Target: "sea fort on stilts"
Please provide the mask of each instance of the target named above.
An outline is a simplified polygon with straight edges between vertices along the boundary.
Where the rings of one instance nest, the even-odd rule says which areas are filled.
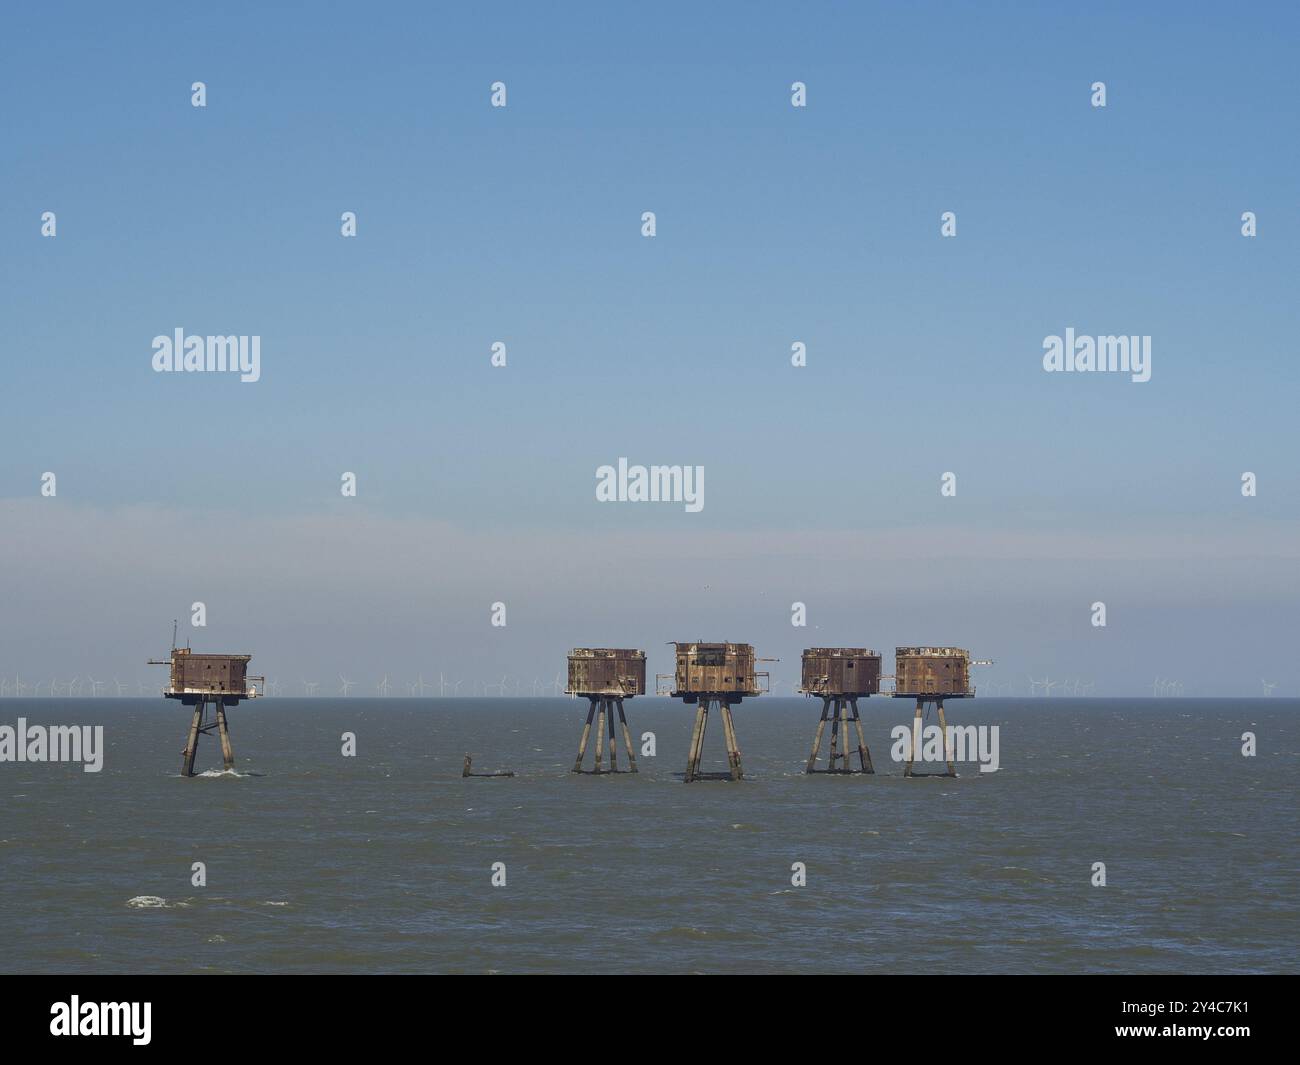
[[[916,699],[913,736],[920,738],[923,714],[927,705],[935,706],[943,739],[946,774],[923,774],[957,777],[950,737],[944,710],[944,700],[973,697],[976,691],[970,682],[970,666],[992,664],[986,661],[971,662],[970,651],[956,647],[915,646],[896,648],[894,697]],[[912,777],[918,743],[914,741],[908,751],[904,777]]]
[[[225,770],[233,770],[235,764],[225,709],[237,705],[241,700],[259,697],[262,693],[257,685],[265,682],[263,677],[249,675],[247,669],[252,654],[195,653],[188,647],[175,647],[175,631],[169,660],[149,660],[149,665],[166,665],[170,667],[169,686],[162,691],[164,696],[194,708],[186,745],[182,755],[182,776],[194,777],[194,763],[200,735],[218,731]]]
[[[698,706],[683,780],[687,783],[708,779],[743,780],[742,759],[731,709],[745,698],[761,695],[769,691],[769,673],[754,668],[756,662],[776,659],[756,659],[753,645],[737,643],[708,643],[696,642],[675,642],[676,668],[674,673],[657,675],[656,692]],[[729,767],[727,774],[702,773],[701,758],[710,709],[717,707],[721,719]]]
[[[869,648],[807,648],[802,654],[802,677],[800,689],[807,697],[819,697],[822,701],[821,714],[805,773],[875,774],[858,710],[857,700],[880,692],[881,656]],[[819,770],[816,765],[829,715],[831,722],[830,747],[827,768]],[[849,725],[850,717],[856,729],[859,769],[851,768]]]
[[[593,776],[604,773],[603,758],[606,726],[608,730],[610,762],[609,772],[618,773],[615,713],[620,723],[631,773],[637,773],[635,753],[624,710],[624,700],[645,694],[646,674],[646,656],[643,650],[620,648],[574,648],[568,657],[568,680],[565,693],[589,699],[589,707],[572,773],[584,773],[583,764],[594,718],[596,722],[596,744]]]

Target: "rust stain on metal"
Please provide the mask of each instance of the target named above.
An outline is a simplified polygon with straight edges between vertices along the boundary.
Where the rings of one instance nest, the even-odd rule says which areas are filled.
[[[565,690],[566,694],[585,696],[608,696],[627,698],[646,694],[646,656],[643,650],[622,648],[574,648],[568,656],[568,683]]]
[[[896,648],[895,683],[894,695],[898,697],[943,696],[949,698],[973,697],[974,692],[970,685],[970,652],[964,649],[952,647],[921,646]]]
[[[247,654],[196,653],[187,648],[172,648],[170,660],[150,660],[149,664],[170,665],[169,687],[163,691],[164,697],[181,700],[187,706],[204,699],[220,696],[225,705],[235,705],[240,699],[257,697],[259,693],[254,684],[264,678],[248,675],[248,664],[252,656]]]
[[[715,696],[725,698],[729,705],[739,704],[745,696],[760,696],[769,690],[769,672],[755,670],[755,662],[772,660],[756,658],[752,645],[740,643],[709,643],[697,642],[674,642],[676,650],[676,668],[674,674],[660,674],[657,678],[657,692],[692,703],[702,696]]]
[[[880,692],[881,670],[881,655],[868,648],[808,648],[803,651],[801,691],[810,696],[866,696]]]
[[[186,745],[182,753],[182,776],[192,778],[199,737],[215,731],[219,734],[225,770],[233,770],[235,762],[225,710],[245,699],[257,698],[261,693],[254,684],[265,681],[263,677],[249,675],[247,670],[250,654],[224,654],[194,653],[190,649],[172,646],[169,660],[149,660],[149,664],[170,666],[170,683],[162,695],[194,708]]]

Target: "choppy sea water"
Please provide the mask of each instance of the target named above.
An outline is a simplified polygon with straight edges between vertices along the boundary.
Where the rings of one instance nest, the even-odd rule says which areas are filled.
[[[1300,912],[1296,825],[1300,706],[1297,700],[971,700],[948,703],[950,723],[1000,725],[1001,769],[989,775],[963,764],[958,778],[905,779],[890,755],[890,727],[912,720],[905,700],[861,701],[876,776],[803,775],[820,704],[800,699],[761,697],[735,709],[746,781],[681,783],[694,708],[652,698],[626,703],[634,738],[654,731],[658,756],[638,758],[640,774],[599,777],[570,775],[587,704],[569,699],[322,699],[260,699],[229,711],[238,774],[223,774],[215,735],[201,741],[194,780],[178,776],[189,711],[160,699],[0,700],[0,724],[104,724],[106,763],[98,775],[67,765],[0,763],[0,968],[7,972],[1293,972],[1300,968]],[[711,722],[705,768],[725,768],[721,723]],[[513,779],[461,779],[466,751],[477,770],[514,769]],[[341,733],[356,733],[357,757],[341,757]],[[1244,731],[1257,734],[1258,756],[1241,756]],[[207,886],[191,886],[191,864],[205,862]],[[1092,887],[1092,864],[1106,863],[1107,887]],[[806,864],[807,886],[792,887],[792,863]],[[506,863],[506,886],[490,884],[495,862]]]

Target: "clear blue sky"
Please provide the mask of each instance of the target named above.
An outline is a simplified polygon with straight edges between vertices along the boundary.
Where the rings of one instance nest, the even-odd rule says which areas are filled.
[[[55,648],[71,641],[88,670],[133,677],[194,599],[213,616],[194,644],[247,647],[271,675],[552,676],[568,646],[706,637],[751,640],[789,667],[806,643],[959,642],[1000,661],[992,676],[1087,675],[1109,693],[1143,690],[1157,673],[1201,692],[1258,692],[1261,670],[1294,694],[1299,557],[1297,452],[1298,30],[1293,4],[1042,4],[165,4],[44,4],[7,12],[0,50],[0,266],[4,415],[0,427],[0,672],[58,673]],[[151,372],[151,338],[175,330],[262,336],[261,382]],[[706,509],[595,503],[594,468],[619,458],[706,467]],[[1043,373],[1041,340],[1065,331],[1152,335],[1153,380]],[[807,601],[813,630],[788,625],[793,600]],[[486,626],[493,600],[512,608],[505,632]],[[1087,625],[1094,599],[1111,609],[1106,631]],[[358,499],[339,498],[342,471],[359,474]],[[489,85],[507,82],[509,107],[489,107]],[[359,237],[339,237],[344,210],[358,212]],[[57,500],[37,494],[45,470],[59,475]],[[41,212],[57,212],[58,238],[40,237]],[[808,84],[808,108],[790,107],[791,82]],[[958,497],[939,497],[942,472],[958,473]],[[940,213],[957,213],[957,238],[939,237]],[[1239,476],[1258,474],[1259,498],[1241,498]],[[807,343],[809,366],[789,366],[791,342]],[[208,107],[190,107],[191,82],[207,83]],[[508,344],[508,368],[487,364],[496,340]],[[657,213],[658,236],[640,237],[641,212]],[[1258,214],[1259,237],[1239,235],[1245,210]],[[1088,104],[1096,80],[1107,83],[1107,108]]]

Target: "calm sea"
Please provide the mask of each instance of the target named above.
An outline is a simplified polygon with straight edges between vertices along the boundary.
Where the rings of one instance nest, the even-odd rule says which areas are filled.
[[[1300,704],[1295,700],[973,700],[949,703],[949,722],[1000,726],[1000,771],[960,765],[960,778],[904,779],[890,756],[890,727],[911,720],[904,700],[862,701],[876,776],[803,775],[819,705],[800,699],[760,697],[735,710],[746,781],[681,783],[694,708],[652,698],[626,704],[635,739],[655,732],[657,757],[639,757],[640,774],[598,778],[569,774],[587,704],[568,699],[322,699],[262,699],[229,712],[238,774],[223,774],[216,737],[203,738],[194,780],[177,775],[189,712],[162,699],[0,700],[0,724],[103,724],[107,754],[98,775],[67,765],[0,764],[0,963],[6,972],[1139,972],[1297,971],[1300,963],[1296,814],[1300,750]],[[711,724],[705,767],[725,767],[721,725]],[[466,751],[478,770],[514,769],[513,779],[461,779]],[[342,733],[356,733],[357,757],[340,756]],[[1242,757],[1242,735],[1256,733],[1258,756]],[[192,863],[206,864],[207,886],[191,886]],[[1107,886],[1092,887],[1093,863],[1105,862]],[[792,886],[793,863],[805,863],[807,886]],[[505,887],[492,886],[493,863],[505,863]]]

